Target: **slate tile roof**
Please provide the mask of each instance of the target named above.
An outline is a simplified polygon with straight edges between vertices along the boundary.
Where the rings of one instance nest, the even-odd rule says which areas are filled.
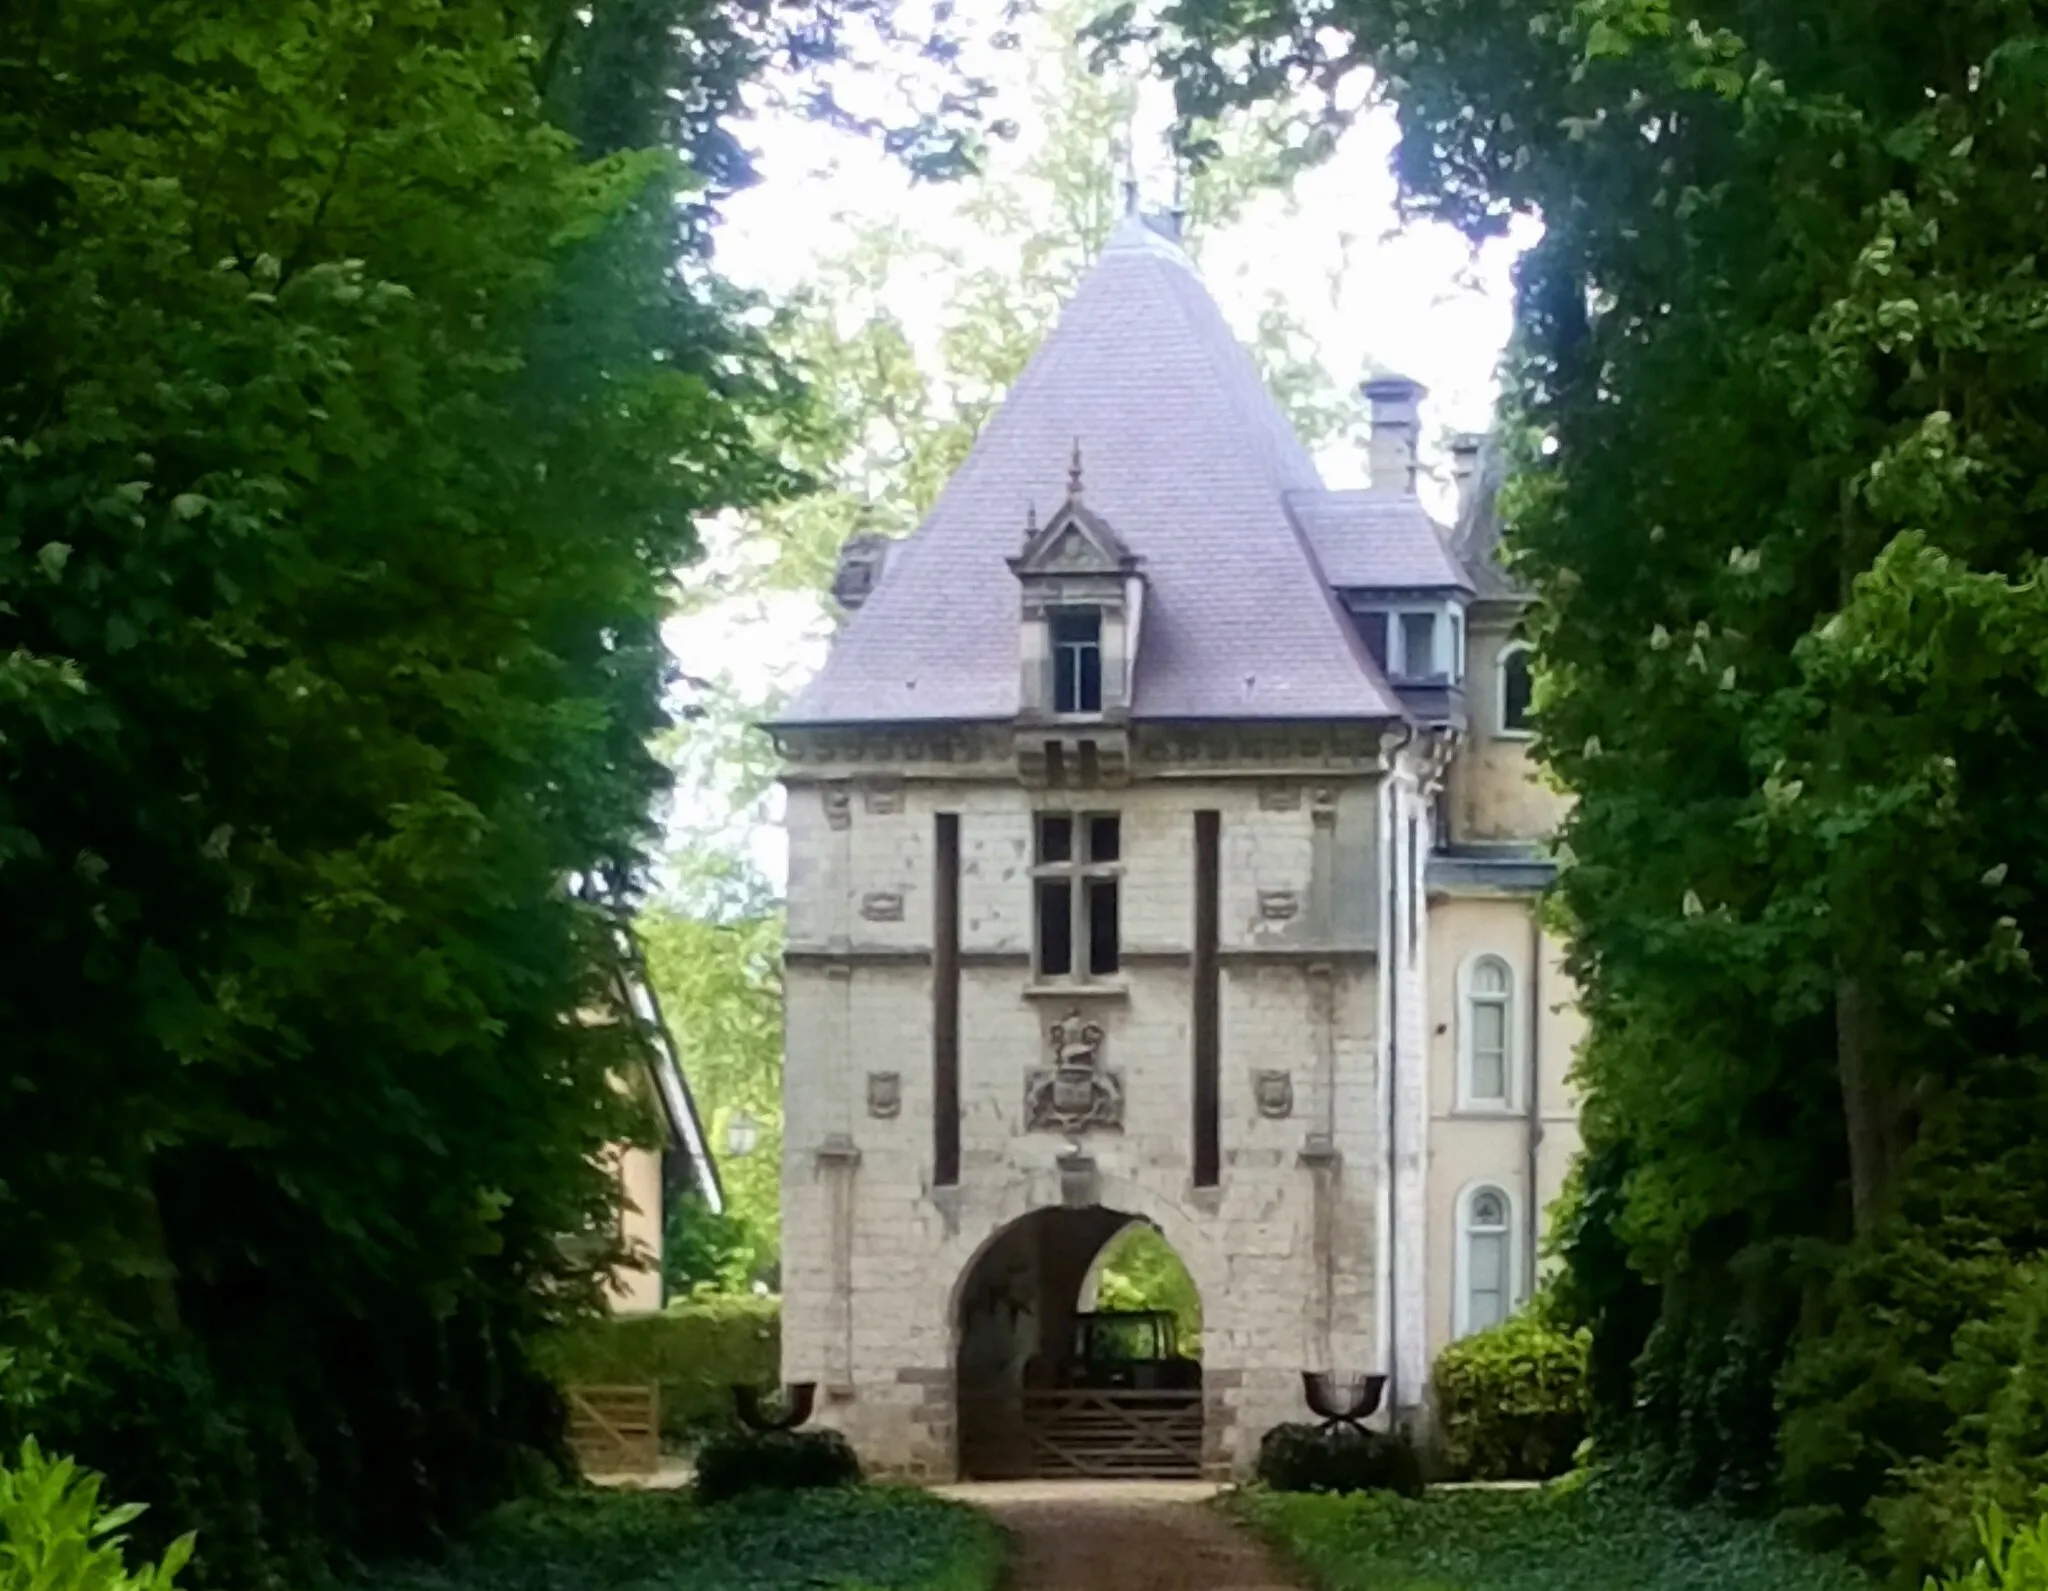
[[[1527,594],[1503,568],[1498,498],[1507,473],[1505,454],[1490,438],[1481,448],[1478,463],[1478,478],[1461,512],[1452,537],[1453,550],[1470,576],[1475,593],[1482,599],[1526,600]]]
[[[1417,498],[1403,493],[1368,490],[1290,492],[1287,502],[1318,560],[1328,584],[1341,589],[1473,590],[1473,581]]]
[[[783,712],[783,724],[1007,719],[1019,710],[1019,588],[1005,560],[1020,550],[1030,509],[1043,518],[1063,502],[1071,452],[1080,443],[1086,503],[1142,561],[1147,588],[1131,715],[1137,720],[1395,720],[1404,711],[1337,604],[1317,554],[1349,558],[1340,533],[1348,507],[1311,508],[1307,518],[1331,531],[1306,534],[1290,506],[1327,496],[1312,461],[1182,251],[1135,216],[1126,219],[919,529],[892,551],[880,583],[839,634],[824,667]],[[1400,530],[1402,569],[1416,556],[1405,520]]]

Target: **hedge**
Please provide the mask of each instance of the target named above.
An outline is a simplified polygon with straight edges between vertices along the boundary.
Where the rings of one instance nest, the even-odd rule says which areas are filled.
[[[775,1388],[780,1380],[780,1301],[776,1297],[715,1295],[679,1301],[659,1315],[619,1316],[585,1327],[551,1345],[546,1361],[561,1384],[659,1384],[664,1444],[688,1447],[707,1431],[733,1422],[732,1386]]]

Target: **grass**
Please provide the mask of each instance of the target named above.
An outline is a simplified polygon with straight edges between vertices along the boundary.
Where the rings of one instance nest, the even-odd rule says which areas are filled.
[[[977,1511],[903,1488],[860,1487],[753,1496],[707,1508],[678,1493],[577,1491],[502,1509],[445,1563],[382,1569],[359,1582],[357,1591],[816,1591],[990,1591],[1001,1574],[1004,1547],[996,1528]]]
[[[1801,1552],[1767,1524],[1663,1506],[1610,1488],[1582,1487],[1522,1491],[1438,1491],[1412,1502],[1385,1493],[1344,1497],[1247,1491],[1227,1505],[1305,1571],[1318,1591],[1869,1591],[1869,1582],[1837,1561]]]

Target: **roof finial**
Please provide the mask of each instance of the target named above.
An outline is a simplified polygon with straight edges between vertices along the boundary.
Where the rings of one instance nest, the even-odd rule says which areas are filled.
[[[1083,482],[1083,467],[1080,441],[1077,435],[1074,442],[1070,463],[1068,482],[1068,495],[1070,501],[1078,502],[1082,498]]]
[[[1034,500],[1027,504],[1027,511],[1025,533],[1025,542],[1030,542],[1037,534],[1039,528]]]
[[[1123,131],[1118,142],[1118,154],[1122,168],[1123,213],[1126,217],[1139,215],[1139,183],[1135,153],[1135,107],[1126,112]]]

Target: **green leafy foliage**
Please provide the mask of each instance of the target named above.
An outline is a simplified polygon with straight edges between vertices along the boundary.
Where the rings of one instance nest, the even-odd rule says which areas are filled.
[[[1423,1485],[1420,1459],[1407,1436],[1338,1426],[1328,1427],[1306,1424],[1283,1424],[1267,1430],[1261,1441],[1256,1466],[1257,1479],[1264,1485],[1281,1492],[1347,1493],[1385,1491],[1409,1497],[1421,1496]]]
[[[1991,1422],[1992,1383],[1966,1368],[1966,1330],[2004,1331],[1998,1271],[2047,1253],[2048,1170],[2036,1130],[2048,1084],[2048,984],[2032,947],[2048,933],[2048,814],[2024,769],[2048,739],[2048,590],[2039,565],[2048,402],[2048,289],[2038,268],[2048,81],[2034,11],[1996,1],[1857,0],[1342,0],[1322,6],[1170,0],[1130,24],[1154,37],[1192,122],[1310,81],[1355,104],[1357,67],[1392,101],[1403,134],[1395,163],[1409,207],[1485,237],[1537,216],[1543,237],[1522,260],[1500,438],[1514,465],[1503,506],[1515,570],[1537,595],[1539,756],[1574,795],[1555,906],[1591,1029],[1576,1066],[1591,1160],[1564,1253],[1589,1327],[1599,1440],[1637,1445],[1680,1495],[1791,1507],[1804,1523],[1916,1580],[1954,1523],[1906,1526],[1894,1505]]]
[[[130,1569],[125,1562],[123,1529],[143,1512],[138,1504],[102,1509],[99,1496],[102,1477],[81,1470],[69,1459],[45,1457],[33,1439],[23,1443],[16,1465],[0,1465],[0,1591],[168,1591],[193,1552],[190,1534],[171,1542],[159,1562]]]
[[[1995,1503],[1981,1511],[1976,1522],[1981,1555],[1966,1573],[1937,1581],[1929,1579],[1926,1591],[2026,1591],[2048,1585],[2048,1520],[2015,1526]]]
[[[1113,1237],[1098,1260],[1097,1309],[1112,1311],[1164,1310],[1174,1317],[1177,1350],[1182,1356],[1199,1359],[1201,1352],[1202,1309],[1194,1283],[1182,1260],[1156,1228],[1141,1222],[1132,1224]]]
[[[729,1430],[712,1439],[697,1453],[694,1486],[696,1498],[705,1503],[724,1502],[756,1491],[787,1492],[857,1485],[862,1477],[859,1461],[846,1437],[834,1430],[819,1429],[788,1431]]]
[[[706,1122],[727,1197],[730,1251],[709,1276],[685,1273],[691,1241],[673,1250],[676,1266],[668,1278],[672,1294],[704,1279],[735,1287],[774,1279],[779,1253],[780,1210],[782,1013],[781,994],[782,915],[764,889],[755,897],[716,903],[698,895],[699,910],[686,912],[666,905],[647,911],[642,920],[648,968]],[[760,1128],[757,1147],[744,1157],[725,1153],[727,1126],[741,1111]],[[699,1221],[699,1231],[711,1237],[719,1223]]]
[[[685,1446],[708,1431],[729,1426],[735,1417],[733,1386],[767,1390],[780,1384],[780,1302],[772,1297],[708,1295],[674,1302],[660,1315],[612,1317],[588,1322],[548,1345],[543,1362],[562,1384],[625,1385],[656,1383],[660,1389],[663,1438],[671,1446]]]
[[[360,1591],[580,1591],[632,1585],[650,1591],[800,1591],[826,1585],[849,1591],[992,1591],[1001,1570],[1004,1546],[993,1524],[978,1511],[911,1490],[848,1487],[789,1493],[759,1493],[734,1503],[706,1508],[675,1492],[576,1492],[505,1508],[444,1562],[385,1570],[358,1582]]]
[[[1432,1372],[1446,1465],[1455,1478],[1475,1480],[1549,1479],[1568,1471],[1586,1434],[1586,1333],[1556,1327],[1539,1301],[1500,1324],[1452,1343],[1438,1358]]]
[[[1856,1591],[1869,1583],[1841,1562],[1801,1551],[1769,1526],[1701,1511],[1687,1512],[1610,1489],[1579,1487],[1568,1490],[1435,1490],[1418,1502],[1384,1494],[1345,1497],[1243,1492],[1231,1507],[1300,1565],[1317,1591]]]
[[[132,1528],[145,1548],[199,1525],[195,1581],[253,1587],[316,1579],[334,1555],[431,1546],[560,1459],[560,1400],[532,1362],[532,1343],[592,1306],[615,1196],[597,1152],[653,1126],[610,1082],[640,1064],[609,983],[617,935],[651,845],[667,667],[659,630],[698,518],[785,489],[757,434],[790,401],[788,380],[704,262],[712,207],[746,171],[722,123],[783,31],[779,21],[661,0],[494,4],[353,0],[151,5],[84,1],[0,8],[0,911],[11,931],[0,980],[9,1092],[0,1119],[0,1441],[36,1432],[151,1508]]]

